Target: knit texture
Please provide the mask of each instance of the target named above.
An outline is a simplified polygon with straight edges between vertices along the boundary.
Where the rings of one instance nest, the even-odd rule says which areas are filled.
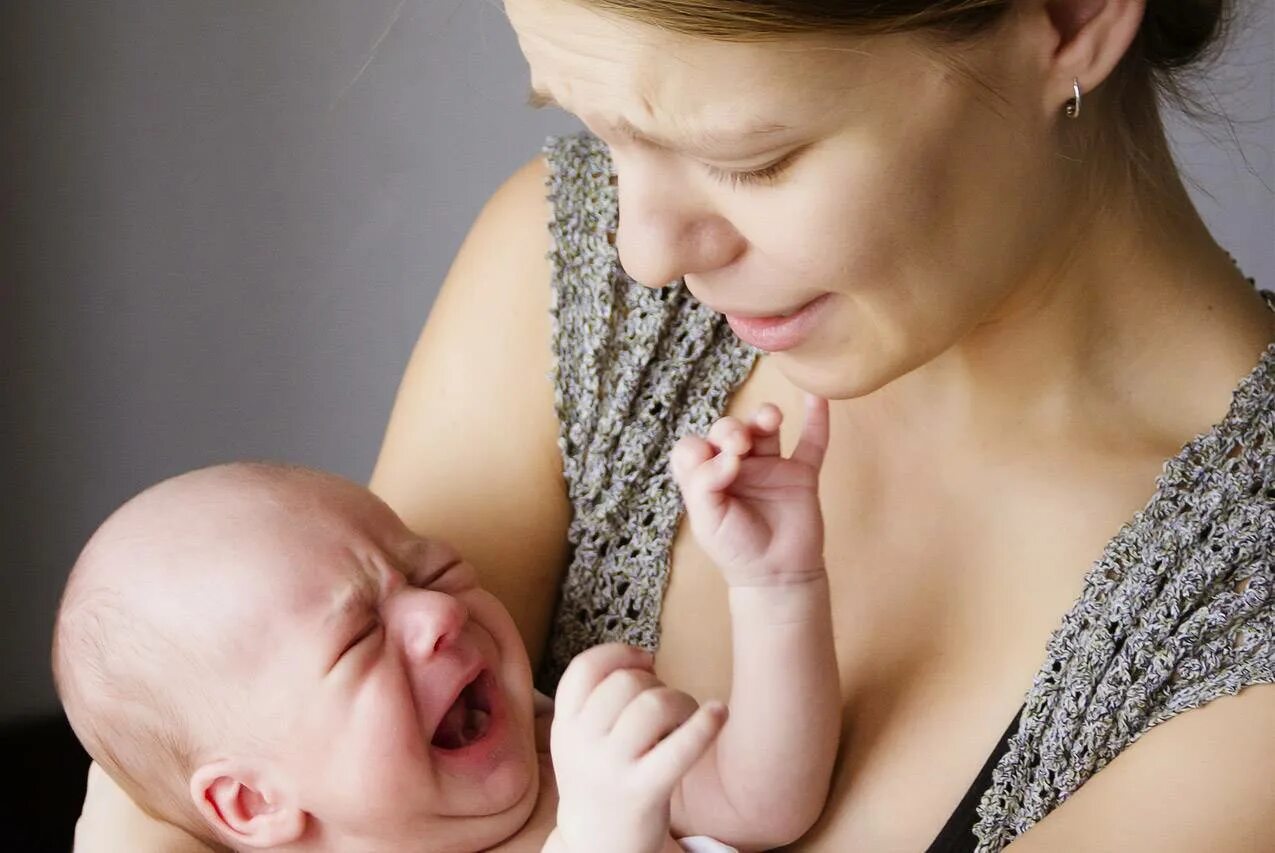
[[[1082,592],[1051,637],[1014,734],[982,798],[975,832],[980,853],[999,850],[1055,808],[1114,757],[1158,723],[1249,685],[1275,681],[1275,603],[1272,592],[1275,533],[1275,353],[1274,343],[1236,389],[1226,418],[1167,462],[1148,505],[1118,532],[1083,580]],[[586,132],[547,140],[552,237],[554,385],[564,472],[574,513],[568,534],[573,550],[556,612],[541,684],[552,688],[571,657],[593,645],[616,640],[655,650],[672,540],[684,509],[666,463],[675,440],[688,431],[705,431],[724,411],[731,394],[751,371],[759,352],[737,340],[723,319],[694,300],[680,280],[658,291],[641,287],[622,271],[613,243],[619,214],[611,160],[603,142]]]
[[[560,426],[559,444],[573,515],[568,534],[572,551],[553,625],[542,686],[553,687],[571,657],[600,642],[620,641],[653,650],[658,646],[658,619],[668,572],[668,553],[682,512],[681,499],[666,463],[675,441],[688,431],[705,432],[725,409],[730,394],[747,375],[758,353],[737,340],[723,319],[694,300],[683,286],[649,290],[637,284],[620,268],[612,242],[619,216],[609,154],[597,137],[586,133],[550,140],[545,149],[551,168],[552,231],[554,391]]]

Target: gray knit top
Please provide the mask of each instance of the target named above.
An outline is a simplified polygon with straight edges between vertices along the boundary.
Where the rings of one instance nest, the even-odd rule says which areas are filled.
[[[1079,596],[1052,636],[1018,722],[979,805],[978,851],[998,851],[1056,807],[1117,754],[1159,722],[1249,685],[1275,682],[1275,451],[1275,348],[1273,343],[1236,389],[1228,416],[1166,463],[1149,504],[1117,533],[1085,578]],[[550,688],[572,656],[595,644],[614,640],[656,649],[671,545],[683,508],[666,463],[674,441],[689,430],[705,431],[724,410],[730,395],[749,373],[759,353],[736,339],[722,318],[696,302],[680,282],[657,291],[639,286],[620,268],[613,242],[619,211],[610,158],[602,141],[585,132],[546,141],[552,240],[554,385],[564,471],[573,513],[568,536],[573,549],[557,608],[541,685]]]

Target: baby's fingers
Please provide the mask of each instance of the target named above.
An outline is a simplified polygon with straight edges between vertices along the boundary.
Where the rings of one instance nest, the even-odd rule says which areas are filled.
[[[710,441],[691,434],[679,440],[671,453],[670,466],[675,479],[691,512],[705,512],[719,507],[723,499],[719,493],[728,487],[738,475],[740,464],[739,456],[728,450],[720,450]]]
[[[652,784],[662,785],[670,789],[682,778],[708,749],[720,733],[728,715],[726,705],[717,701],[711,701],[704,704],[682,724],[668,735],[639,760],[642,773],[648,776]]]
[[[680,485],[684,501],[693,526],[698,530],[712,529],[719,523],[725,512],[727,497],[725,491],[737,478],[742,464],[739,456],[723,452],[694,469]]]
[[[684,692],[657,683],[636,695],[621,712],[609,734],[610,747],[627,760],[633,761],[644,755],[696,713],[697,702]]]
[[[716,450],[742,456],[751,450],[753,441],[750,429],[735,417],[728,416],[720,419],[713,424],[707,436],[708,440]]]
[[[555,722],[574,720],[595,690],[611,673],[621,669],[652,669],[653,659],[649,652],[620,643],[609,643],[590,648],[573,659],[561,678],[555,698],[556,708]]]
[[[764,403],[753,416],[750,423],[752,438],[752,455],[757,456],[778,456],[781,452],[779,432],[779,428],[782,422],[782,413],[780,409],[771,403]]]
[[[811,394],[806,394],[805,418],[799,443],[791,458],[818,470],[820,469],[829,443],[829,405],[827,399]]]
[[[705,439],[694,435],[687,435],[680,439],[675,445],[670,455],[670,465],[675,481],[684,492],[690,484],[691,476],[696,469],[713,457],[715,450]]]
[[[598,685],[586,701],[574,725],[586,727],[591,732],[604,733],[610,731],[628,706],[643,692],[663,686],[654,673],[646,669],[627,668],[613,671]]]

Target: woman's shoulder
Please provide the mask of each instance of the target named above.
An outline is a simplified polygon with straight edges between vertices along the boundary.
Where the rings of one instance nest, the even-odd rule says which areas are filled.
[[[1090,622],[1119,623],[1111,652],[1150,691],[1142,702],[1146,727],[1220,695],[1275,676],[1275,601],[1269,593],[1275,581],[1275,342],[1266,347],[1254,368],[1234,388],[1230,408],[1222,420],[1187,444],[1178,455],[1166,463],[1149,505],[1113,540],[1089,580]]]
[[[537,155],[504,180],[479,211],[447,273],[405,369],[370,485],[412,529],[450,542],[477,568],[484,583],[511,611],[534,658],[543,647],[557,585],[565,559],[569,507],[556,454],[558,432],[551,385],[550,318],[548,207],[543,189],[548,172],[544,158]]]
[[[1231,404],[1223,419],[1187,444],[1177,456],[1167,462],[1149,511],[1145,534],[1164,538],[1173,532],[1191,531],[1194,535],[1181,542],[1184,553],[1212,562],[1249,562],[1241,548],[1241,540],[1255,537],[1266,543],[1275,542],[1275,434],[1275,343],[1268,344],[1257,363],[1233,390]]]
[[[1154,498],[1112,539],[1087,576],[1082,594],[1048,644],[1046,660],[1027,695],[1021,720],[979,806],[981,849],[997,849],[1052,810],[1125,749],[1156,726],[1180,714],[1258,684],[1275,682],[1275,471],[1275,343],[1234,390],[1232,404],[1224,419],[1189,443],[1164,466]]]

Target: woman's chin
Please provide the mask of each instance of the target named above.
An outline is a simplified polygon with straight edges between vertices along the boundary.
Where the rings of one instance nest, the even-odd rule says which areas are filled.
[[[831,400],[851,399],[864,396],[880,388],[885,382],[863,370],[858,356],[847,348],[845,352],[823,353],[795,351],[775,354],[767,357],[772,359],[775,367],[787,381],[803,391]]]

